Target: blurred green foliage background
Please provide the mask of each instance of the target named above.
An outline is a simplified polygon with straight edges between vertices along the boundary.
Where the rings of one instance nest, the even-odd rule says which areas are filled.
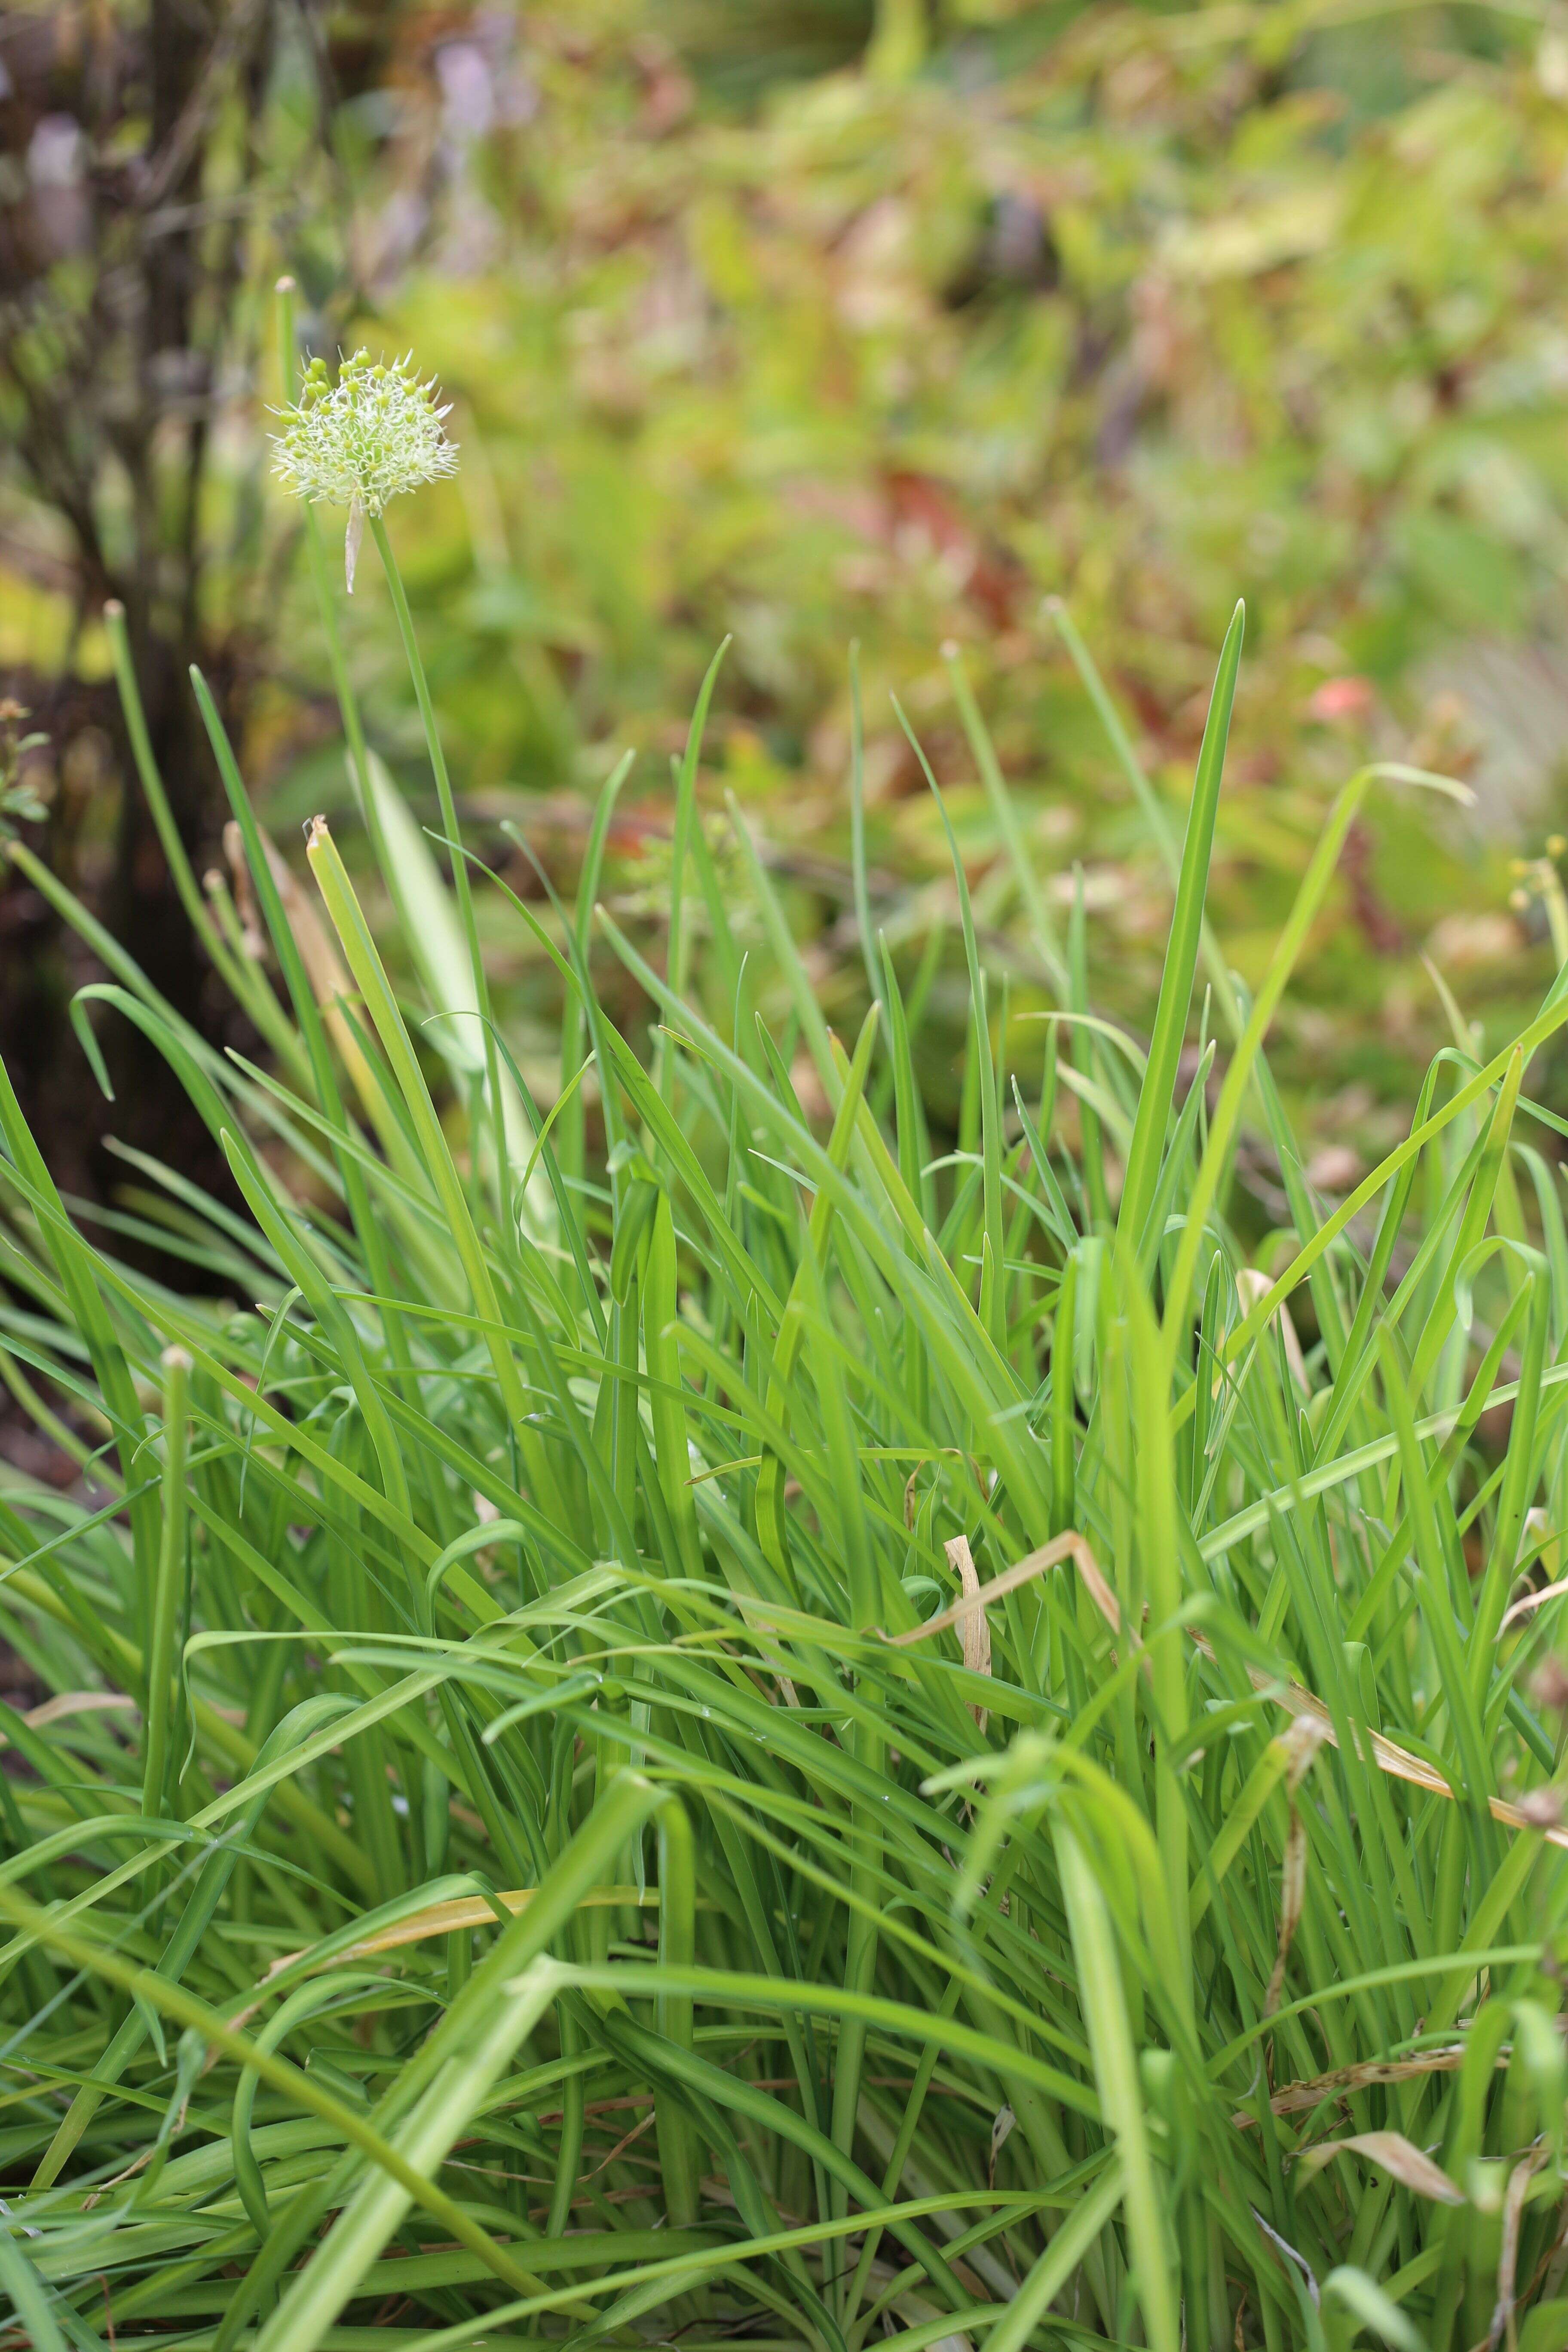
[[[1422,959],[1437,966],[1465,1018],[1496,1034],[1539,990],[1550,954],[1541,907],[1510,862],[1538,854],[1568,813],[1563,747],[1568,700],[1568,20],[1558,8],[1305,0],[1154,8],[1003,0],[601,0],[280,10],[245,111],[216,79],[205,199],[244,187],[247,235],[215,346],[197,530],[207,551],[188,626],[220,669],[279,837],[312,809],[351,807],[292,512],[267,488],[268,290],[279,268],[299,278],[309,346],[414,351],[451,398],[461,473],[393,513],[464,814],[517,888],[542,886],[500,825],[511,819],[551,878],[570,889],[595,791],[626,745],[641,753],[613,839],[609,894],[657,934],[669,771],[704,667],[728,633],[701,789],[717,819],[731,792],[784,877],[830,1009],[852,1021],[865,992],[848,884],[849,641],[859,641],[875,913],[911,968],[955,905],[939,818],[889,700],[896,691],[947,790],[984,923],[1012,971],[1020,1067],[1042,1050],[1022,1016],[1049,1002],[957,713],[943,644],[956,644],[1062,920],[1081,869],[1093,986],[1106,1010],[1142,1020],[1157,980],[1169,896],[1135,803],[1045,606],[1062,597],[1104,670],[1139,755],[1179,821],[1219,639],[1236,596],[1247,600],[1247,648],[1220,824],[1214,908],[1228,957],[1255,978],[1334,788],[1365,757],[1402,759],[1466,777],[1478,797],[1468,820],[1384,790],[1357,832],[1282,1025],[1276,1064],[1303,1099],[1325,1189],[1348,1183],[1451,1021]],[[26,465],[10,466],[0,499],[0,662],[30,679],[105,668],[79,549]],[[427,821],[434,803],[384,590],[368,572],[348,614],[353,660],[377,745]],[[555,1001],[519,926],[491,902],[496,976],[513,1039],[548,1097]],[[952,937],[933,951],[922,1047],[937,1116],[955,1116],[963,962]],[[69,729],[34,761],[58,793]],[[111,450],[96,486],[112,538],[117,488]]]

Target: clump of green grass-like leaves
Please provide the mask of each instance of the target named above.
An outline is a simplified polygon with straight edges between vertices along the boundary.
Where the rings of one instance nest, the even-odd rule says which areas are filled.
[[[109,973],[80,1010],[135,1021],[174,1063],[232,1167],[246,1217],[142,1160],[133,1223],[171,1250],[169,1281],[126,1270],[65,1207],[1,1074],[0,1370],[81,1476],[68,1493],[10,1478],[0,1509],[0,1627],[48,1698],[0,1717],[16,1768],[0,1776],[0,2280],[11,2344],[314,2347],[618,2344],[1195,2347],[1562,2346],[1567,1898],[1558,1796],[1566,1676],[1554,1660],[1568,1453],[1568,1242],[1530,1057],[1568,1016],[1568,982],[1489,1060],[1458,1023],[1399,1148],[1329,1215],[1303,1181],[1263,1043],[1363,794],[1433,780],[1360,775],[1344,791],[1255,1002],[1214,957],[1202,905],[1242,629],[1226,638],[1181,849],[1142,787],[1175,882],[1165,978],[1146,1053],[1087,1003],[1081,903],[1060,939],[1017,826],[1002,824],[1059,1004],[1028,1097],[1001,1065],[986,973],[955,863],[973,1012],[963,1149],[931,1165],[897,969],[861,913],[871,1012],[850,1049],[827,1031],[743,823],[735,835],[765,953],[743,953],[694,800],[707,688],[679,773],[664,971],[595,908],[615,780],[602,797],[574,910],[514,911],[557,965],[564,1006],[559,1098],[542,1119],[486,1009],[469,873],[433,732],[452,894],[370,757],[342,671],[321,534],[306,523],[362,806],[429,998],[425,1026],[396,999],[328,827],[312,829],[313,904],[270,855],[198,677],[279,982],[183,864],[114,631],[133,739],[194,919],[273,1053],[271,1072],[218,1055],[76,908]],[[1243,1118],[1272,1140],[1289,1213],[1258,1272],[1226,1215]],[[595,993],[589,945],[618,956],[654,1009],[651,1055],[614,1029]],[[762,969],[790,999],[787,1039],[753,1013]],[[959,676],[961,712],[1000,811],[1007,797]],[[182,1288],[182,1257],[228,1285],[240,1308]],[[798,1047],[831,1111],[814,1122],[791,1081]],[[1201,963],[1200,1054],[1181,1083]],[[467,1127],[427,1090],[433,1053]],[[380,516],[371,532],[407,621]],[[591,1086],[607,1149],[585,1150]]]

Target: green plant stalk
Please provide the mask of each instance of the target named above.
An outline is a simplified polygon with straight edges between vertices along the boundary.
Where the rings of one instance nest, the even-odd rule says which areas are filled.
[[[565,1514],[542,1444],[527,1424],[530,1408],[510,1349],[499,1336],[502,1322],[500,1303],[455,1166],[416,1062],[384,969],[324,819],[315,820],[307,853],[335,929],[404,1098],[433,1184],[448,1223],[476,1313],[487,1328],[487,1347],[508,1416],[529,1465],[540,1507]]]
[[[1184,1601],[1173,1442],[1163,1404],[1168,1390],[1158,1328],[1140,1276],[1119,1254],[1119,1270],[1131,1346],[1131,1419],[1141,1433],[1137,1448],[1135,1490],[1139,1543],[1143,1561],[1151,1635],[1170,1626]],[[1174,1934],[1172,1975],[1184,1989],[1191,1982],[1192,1954],[1188,1915],[1189,1825],[1184,1782],[1188,1706],[1185,1661],[1176,1639],[1154,1641],[1150,1666],[1155,1723],[1156,1834]]]
[[[1378,1192],[1438,1135],[1503,1077],[1516,1051],[1522,1054],[1526,1068],[1533,1053],[1568,1019],[1568,996],[1553,990],[1541,1012],[1521,1034],[1466,1082],[1440,1109],[1428,1115],[1342,1202],[1285,1268],[1268,1291],[1226,1337],[1216,1353],[1220,1369],[1229,1365],[1253,1342],[1282,1304]],[[1193,1409],[1191,1386],[1173,1406],[1173,1426],[1180,1426]]]
[[[1174,908],[1143,1086],[1141,1092],[1118,1214],[1118,1232],[1136,1252],[1140,1249],[1156,1187],[1197,961],[1215,825],[1245,627],[1245,608],[1238,603],[1222,647],[1195,773]]]
[[[1073,1832],[1058,1821],[1056,1840],[1081,1995],[1102,2106],[1119,2149],[1137,2292],[1152,2352],[1179,2352],[1182,2329],[1170,2276],[1164,2218],[1153,2171],[1141,2095],[1135,2054],[1121,1986],[1121,1965],[1103,1895]]]
[[[307,1237],[271,1195],[250,1150],[233,1130],[226,1130],[224,1147],[230,1171],[246,1202],[343,1364],[373,1444],[387,1500],[402,1514],[412,1517],[412,1502],[399,1444],[386,1406],[365,1360],[352,1319],[313,1255]]]
[[[164,1445],[162,1484],[162,1535],[151,1616],[152,1635],[148,1649],[142,1807],[145,1816],[155,1819],[164,1811],[175,1632],[185,1571],[185,1486],[189,1425],[188,1391],[193,1360],[183,1348],[170,1347],[162,1357],[164,1382],[162,1414]]]
[[[1055,2235],[985,2340],[988,2352],[1022,2352],[1079,2264],[1085,2262],[1128,2192],[1125,2163],[1113,2159]]]
[[[1479,1246],[1498,1202],[1499,1184],[1506,1161],[1522,1076],[1522,1056],[1516,1052],[1506,1071],[1482,1139],[1479,1160],[1447,1262],[1436,1276],[1432,1303],[1412,1354],[1410,1379],[1412,1399],[1418,1404],[1449,1335],[1458,1308],[1456,1276],[1463,1275],[1473,1254]]]
[[[871,998],[883,1002],[884,1013],[889,1010],[883,972],[879,965],[879,935],[873,926],[867,871],[865,810],[864,731],[858,640],[851,639],[848,650],[850,693],[850,769],[851,873],[857,924],[863,965]]]
[[[401,866],[388,843],[360,708],[344,653],[336,591],[315,504],[308,501],[303,509],[306,547],[331,679],[349,748],[349,771],[359,812],[369,835],[377,868],[389,890],[405,940],[416,939],[416,918],[407,904]],[[263,849],[230,752],[224,778],[247,836],[255,887],[286,974],[320,1087],[323,1080],[324,1045],[318,1049],[321,1020]],[[393,1289],[377,1220],[362,1213],[365,1188],[363,1176],[346,1153],[340,1156],[353,1216],[369,1261],[374,1285],[384,1300]],[[292,278],[279,280],[276,317],[279,380],[285,404],[298,394]],[[389,1350],[396,1359],[405,1356],[396,1318],[386,1315]],[[338,1124],[336,1087],[328,1065],[323,1108]],[[217,750],[221,727],[204,701],[204,714]],[[227,750],[226,740],[219,753],[221,766]],[[374,1119],[374,1103],[365,1106]]]
[[[304,1044],[317,1100],[325,1118],[339,1135],[346,1136],[348,1122],[334,1073],[320,1009],[227,735],[201,672],[192,667],[192,683],[236,822],[239,826],[257,899],[271,938]],[[391,1302],[395,1288],[384,1239],[357,1153],[344,1143],[336,1144],[336,1157],[353,1227],[364,1251],[372,1285],[383,1302],[382,1318],[389,1351],[395,1359],[406,1360],[406,1336]]]
[[[368,522],[384,572],[413,684],[437,790],[461,927],[469,954],[478,1019],[481,1023],[488,1104],[491,1119],[498,1205],[504,1226],[508,1223],[507,1180],[508,1158],[498,1045],[491,1017],[488,982],[479,944],[467,860],[462,850],[455,803],[434,707],[403,583],[384,520],[376,514]]]
[[[250,1009],[259,976],[241,959],[232,958],[216,929],[191,866],[154,757],[130,648],[124,607],[117,599],[110,599],[102,612],[122,710],[135,763],[171,876],[190,924],[225,984],[240,1003]],[[280,1011],[273,999],[273,1009],[281,1022]]]
[[[725,637],[713,656],[702,681],[689,728],[686,745],[675,776],[675,818],[669,887],[668,966],[670,986],[678,995],[686,993],[689,939],[684,918],[686,873],[692,848],[692,831],[700,822],[696,799],[697,778],[708,712],[719,671],[731,639]],[[657,1078],[661,1097],[672,1100],[674,1061],[668,1040],[661,1037],[657,1047]]]
[[[766,1449],[756,1486],[756,1517],[759,1543],[787,1590],[794,1586],[786,1515],[784,1507],[784,1466],[776,1451]],[[805,1336],[806,1260],[803,1258],[781,1318],[769,1379],[766,1408],[769,1419],[781,1424],[788,1409],[785,1402]],[[862,1028],[847,1082],[844,1087],[827,1145],[827,1157],[836,1170],[847,1167],[878,1024],[879,1007],[873,1002]],[[807,1223],[811,1259],[819,1265],[828,1248],[834,1203],[825,1189],[817,1191]]]
[[[567,946],[575,964],[583,966],[580,974],[569,967],[563,971],[563,992],[561,1028],[561,1095],[557,1108],[564,1107],[558,1159],[565,1181],[581,1183],[585,1172],[585,1113],[579,1078],[586,1061],[587,1018],[584,1008],[588,944],[608,833],[617,798],[634,763],[634,752],[627,751],[615,767],[600,793],[580,877],[574,925]]]
[[[861,1790],[852,1804],[848,1834],[850,1901],[846,1929],[845,1990],[862,1999],[874,1989],[878,1947],[877,1914],[882,1882],[884,1843],[876,1792],[887,1775],[886,1738],[874,1709],[858,1713],[850,1735]],[[860,1472],[847,1405],[830,1339],[823,1329],[816,1370],[827,1446],[843,1517],[840,1533],[850,1630],[864,1639],[881,1614],[881,1602],[859,1489]],[[867,2039],[866,2020],[851,2010],[839,2021],[830,2126],[833,2145],[845,2158],[852,2158],[858,2126]],[[873,1003],[840,1108],[853,1114],[860,1103],[878,1008]],[[826,1324],[818,1261],[809,1252],[805,1259],[814,1321]],[[847,2210],[847,2187],[841,2178],[832,2183],[831,2210],[837,2219]],[[851,2283],[847,2274],[840,2284],[840,2312],[847,2318]]]
[[[0,2284],[11,2302],[14,2316],[24,2329],[24,2340],[37,2352],[68,2352],[67,2340],[57,2323],[46,2286],[18,2242],[7,2233],[0,2237]]]
[[[1080,1178],[1090,1232],[1098,1233],[1109,1226],[1110,1220],[1100,1118],[1087,1090],[1079,1094]],[[1082,868],[1076,869],[1077,887],[1068,928],[1068,969],[1071,1010],[1081,1016],[1089,1012],[1086,925]],[[1079,1021],[1074,1023],[1072,1041],[1072,1068],[1063,1072],[1071,1088],[1075,1070],[1083,1080],[1091,1079],[1096,1066],[1097,1049],[1093,1033]]]
[[[161,1539],[161,1515],[158,1496],[142,1477],[137,1458],[142,1434],[142,1420],[126,1356],[110,1318],[93,1256],[73,1229],[25,1118],[5,1063],[0,1059],[0,1129],[11,1164],[28,1189],[43,1241],[100,1383],[104,1409],[113,1430],[132,1532],[133,1574],[143,1622],[143,1649],[151,1629],[150,1609]]]
[[[830,1102],[834,1099],[835,1088],[828,1028],[795,945],[777,893],[758,852],[752,830],[733,793],[726,793],[726,805],[772,951],[788,985],[792,1008]]]
[[[934,2039],[928,2043],[918,2064],[883,2180],[884,2200],[889,2201],[896,2198],[919,2127],[920,2117],[940,2057],[940,2044]],[[865,2338],[855,2324],[871,2273],[881,2231],[868,2229],[845,2303],[843,2321],[850,2344],[858,2346]],[[942,1999],[940,2013],[945,2020],[955,2012],[963,1990],[957,1976],[951,1978]]]
[[[914,751],[941,815],[953,871],[969,974],[971,1016],[965,1095],[973,1079],[977,1082],[982,1153],[983,1223],[980,1321],[1000,1352],[1005,1349],[1005,1244],[1001,1200],[1001,1108],[997,1063],[992,1049],[985,977],[981,968],[967,877],[947,808],[925,754],[897,698],[893,709]]]
[[[657,1384],[649,1402],[660,1485],[675,1531],[685,1574],[694,1579],[701,1577],[702,1562],[691,1476],[690,1444],[684,1405],[678,1339],[679,1320],[677,1246],[673,1218],[667,1194],[659,1192],[647,1241],[644,1289],[644,1351],[649,1381]]]
[[[975,701],[956,645],[942,647],[963,729],[982,779],[993,816],[1003,840],[1030,924],[1058,998],[1065,1001],[1069,990],[1065,957],[1048,902],[1036,873],[991,738]]]
[[[679,1799],[671,1794],[658,1813],[660,1906],[658,1955],[661,1969],[690,1969],[696,1956],[696,1874],[694,1843],[689,1821]],[[656,2125],[667,2211],[671,2228],[690,2227],[698,2221],[700,2206],[701,2151],[699,2137],[686,2106],[667,2089],[655,2091]],[[655,2030],[688,2053],[694,2049],[694,2007],[689,1996],[670,1992],[656,1997]]]
[[[1529,1299],[1514,1417],[1490,1552],[1479,1591],[1468,1655],[1470,1686],[1479,1708],[1495,1665],[1495,1645],[1507,1605],[1535,1470],[1535,1440],[1540,1416],[1550,1311],[1550,1288],[1545,1265],[1528,1278]]]
[[[1182,850],[1165,809],[1142,767],[1087,646],[1062,598],[1048,595],[1043,608],[1061,637],[1174,886],[1180,882]],[[1201,951],[1207,978],[1234,1040],[1239,1040],[1245,1025],[1245,1012],[1217,940],[1205,917],[1200,935]]]
[[[1166,1293],[1164,1323],[1168,1350],[1184,1320],[1209,1209],[1224,1180],[1253,1067],[1310,926],[1335,872],[1345,839],[1375,769],[1360,772],[1342,790],[1310,864],[1270,964],[1269,971],[1233,1055],[1209,1129],[1208,1139],[1187,1205],[1185,1221]]]

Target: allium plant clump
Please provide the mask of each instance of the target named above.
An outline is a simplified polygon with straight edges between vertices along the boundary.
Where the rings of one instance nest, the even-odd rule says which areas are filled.
[[[268,947],[209,936],[269,1050],[268,1066],[217,1053],[16,844],[107,969],[79,1003],[81,1031],[129,1019],[166,1053],[228,1158],[240,1208],[142,1154],[125,1214],[163,1271],[136,1271],[68,1208],[0,1074],[0,1373],[75,1475],[68,1486],[5,1476],[0,1626],[39,1697],[1,1709],[1,2343],[306,2352],[524,2345],[861,2347],[1559,2347],[1567,2340],[1563,1769],[1568,1275],[1554,1112],[1532,1094],[1540,1050],[1568,1019],[1568,969],[1518,1038],[1478,1040],[1459,1011],[1395,1150],[1338,1203],[1308,1185],[1267,1062],[1268,1030],[1358,808],[1435,780],[1369,772],[1348,782],[1255,998],[1214,953],[1203,905],[1242,628],[1226,640],[1182,843],[1141,787],[1174,894],[1162,993],[1147,1039],[1099,1021],[1086,990],[1082,899],[1061,939],[1020,828],[1003,831],[1058,1008],[1017,1067],[955,858],[952,882],[973,1020],[957,1148],[934,1151],[914,1080],[903,962],[877,936],[864,862],[855,874],[868,1009],[853,1039],[827,1027],[752,833],[731,811],[735,882],[721,887],[697,790],[710,672],[680,767],[663,937],[650,956],[597,903],[618,770],[598,802],[574,906],[521,902],[465,858],[434,736],[451,886],[364,746],[311,516],[306,521],[363,818],[427,1001],[400,1001],[326,824],[287,890],[199,678]],[[535,1100],[489,1015],[470,891],[498,898],[556,973],[563,1011],[554,1099]],[[1243,1139],[1281,1204],[1259,1237],[1237,1157]]]

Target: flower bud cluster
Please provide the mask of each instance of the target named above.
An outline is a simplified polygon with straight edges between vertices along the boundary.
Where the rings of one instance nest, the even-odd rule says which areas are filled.
[[[380,517],[390,499],[456,471],[458,451],[442,426],[449,409],[437,404],[435,382],[421,383],[414,373],[411,354],[391,364],[374,362],[363,348],[341,364],[335,383],[320,357],[312,360],[295,405],[280,413],[284,430],[274,439],[275,471],[289,490],[309,500],[323,499],[349,507],[348,572],[351,590],[359,537],[365,517]]]

